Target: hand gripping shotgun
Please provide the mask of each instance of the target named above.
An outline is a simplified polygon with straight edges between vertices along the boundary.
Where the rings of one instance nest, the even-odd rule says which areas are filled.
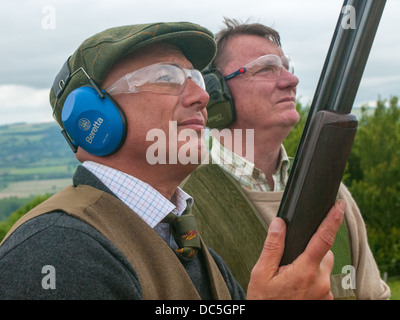
[[[346,0],[341,11],[333,37],[319,81],[302,136],[300,141],[278,213],[278,216],[284,219],[287,225],[286,243],[281,265],[291,264],[305,249],[309,241],[334,204],[358,126],[357,117],[351,113],[352,108],[384,8],[386,0]]]

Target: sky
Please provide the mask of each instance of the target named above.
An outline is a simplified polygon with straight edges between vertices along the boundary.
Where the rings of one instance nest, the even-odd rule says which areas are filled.
[[[338,18],[344,3],[340,0],[212,0],[193,1],[189,0],[111,0],[2,0],[2,9],[0,13],[0,125],[21,122],[33,123],[53,121],[50,105],[48,101],[49,90],[56,75],[66,60],[85,39],[110,27],[122,25],[166,21],[188,21],[200,24],[215,33],[223,26],[222,22],[224,17],[263,23],[278,30],[281,36],[284,51],[291,54],[295,62],[295,72],[300,81],[297,91],[297,96],[303,104],[311,103],[315,92]],[[392,96],[400,96],[400,0],[388,0],[385,9],[356,98],[355,105],[372,104],[379,98],[388,100]]]

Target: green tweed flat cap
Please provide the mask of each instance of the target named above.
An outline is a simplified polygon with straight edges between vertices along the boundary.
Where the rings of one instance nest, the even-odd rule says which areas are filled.
[[[81,67],[100,88],[105,77],[112,66],[123,57],[150,44],[161,42],[166,42],[176,45],[197,70],[202,70],[211,62],[215,55],[216,51],[216,46],[212,32],[205,28],[199,25],[187,22],[174,22],[172,23],[157,23],[122,26],[108,29],[93,36],[84,41],[64,65],[59,74],[58,74],[50,91],[50,102],[53,109],[54,116],[59,124],[63,127],[61,120],[61,111],[66,98],[73,90],[82,86],[90,84],[84,72],[78,72]]]

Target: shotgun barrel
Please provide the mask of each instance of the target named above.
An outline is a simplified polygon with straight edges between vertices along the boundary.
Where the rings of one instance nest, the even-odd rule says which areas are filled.
[[[308,116],[278,213],[278,216],[285,220],[287,227],[285,249],[280,265],[290,264],[304,251],[310,239],[333,205],[335,201],[357,128],[357,119],[351,112],[353,105],[377,30],[387,0],[345,0],[342,8]]]

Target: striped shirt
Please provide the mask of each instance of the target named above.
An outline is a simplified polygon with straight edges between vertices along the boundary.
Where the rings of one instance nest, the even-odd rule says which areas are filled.
[[[226,148],[216,139],[212,139],[212,145],[210,153],[212,163],[217,164],[226,172],[239,182],[243,186],[250,190],[255,191],[283,191],[286,185],[289,175],[290,161],[282,144],[281,151],[279,164],[272,176],[274,183],[274,189],[272,190],[269,185],[264,173],[251,162]]]

